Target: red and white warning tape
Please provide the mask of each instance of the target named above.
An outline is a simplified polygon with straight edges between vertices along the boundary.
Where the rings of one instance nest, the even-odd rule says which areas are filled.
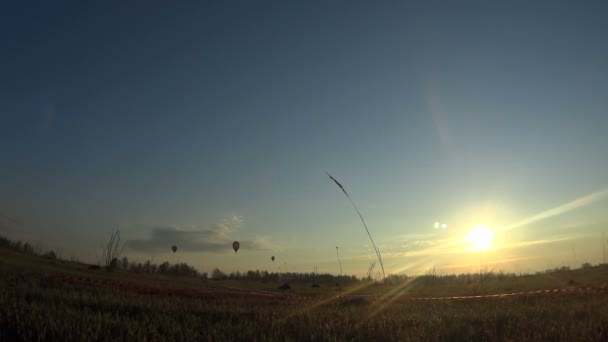
[[[203,290],[188,288],[182,288],[180,289],[147,287],[86,278],[61,275],[56,275],[49,278],[58,282],[93,286],[140,294],[171,295],[187,296],[196,297],[200,296],[219,297],[237,297],[279,299],[300,301],[311,300],[327,300],[327,297],[313,297],[259,290],[245,290],[233,288],[218,290]],[[337,296],[331,297],[331,300],[340,301],[345,301],[360,298],[364,299],[394,301],[427,301],[450,300],[472,300],[495,299],[514,297],[547,296],[573,294],[597,294],[608,293],[608,288],[580,287],[578,288],[551,289],[521,292],[467,296],[420,297],[413,297],[404,293],[400,293],[392,295],[372,294],[351,295]]]

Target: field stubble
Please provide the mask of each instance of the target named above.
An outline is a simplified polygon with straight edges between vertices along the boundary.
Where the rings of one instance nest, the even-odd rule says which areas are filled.
[[[110,289],[48,280],[48,272],[62,271],[62,266],[54,265],[44,270],[15,268],[6,260],[0,264],[0,340],[7,341],[31,340],[55,340],[76,341],[99,340],[194,341],[305,341],[436,340],[496,340],[519,341],[525,340],[594,341],[608,340],[608,294],[604,292],[593,294],[570,294],[558,296],[523,296],[489,300],[465,301],[378,301],[362,298],[336,300],[334,295],[320,296],[316,300],[296,301],[258,298],[198,297],[128,293]],[[127,275],[115,274],[103,277],[122,277]],[[147,281],[143,275],[139,282]],[[183,280],[190,285],[193,280]]]

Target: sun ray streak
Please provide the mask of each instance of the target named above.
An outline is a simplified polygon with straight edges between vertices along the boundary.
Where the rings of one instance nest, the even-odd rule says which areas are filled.
[[[535,222],[555,216],[563,214],[568,212],[600,201],[608,197],[608,187],[601,190],[593,193],[592,193],[556,207],[539,213],[504,227],[500,230],[505,231],[525,226]]]

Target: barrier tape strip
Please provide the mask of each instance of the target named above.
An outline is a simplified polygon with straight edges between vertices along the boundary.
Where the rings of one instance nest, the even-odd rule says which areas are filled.
[[[235,288],[229,288],[229,290],[203,290],[191,288],[160,288],[140,286],[81,277],[74,277],[62,275],[52,276],[49,279],[65,283],[86,285],[118,290],[125,292],[141,294],[186,296],[195,297],[203,296],[218,297],[239,297],[277,299],[292,300],[300,301],[305,300],[320,300],[329,298],[327,297],[314,297],[260,290],[246,290]],[[579,288],[551,289],[495,294],[463,296],[419,297],[410,297],[408,294],[400,293],[392,295],[372,294],[348,295],[341,295],[329,297],[334,300],[339,301],[358,299],[387,300],[394,301],[425,301],[458,300],[502,299],[511,297],[532,296],[562,295],[573,294],[595,294],[608,293],[608,288],[586,287],[580,287]]]
[[[518,292],[495,294],[460,296],[425,297],[410,297],[405,294],[401,294],[389,296],[385,295],[359,295],[340,296],[338,297],[346,299],[361,298],[370,298],[378,300],[410,300],[414,301],[435,300],[471,300],[497,298],[505,298],[519,296],[559,295],[570,294],[593,294],[608,293],[608,288],[581,287],[581,288],[552,289]]]

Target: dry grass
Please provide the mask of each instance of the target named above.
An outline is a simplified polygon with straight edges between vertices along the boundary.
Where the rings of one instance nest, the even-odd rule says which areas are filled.
[[[505,340],[509,341],[538,340],[599,341],[608,340],[608,297],[607,293],[550,297],[523,297],[495,300],[469,301],[397,302],[356,299],[337,301],[329,299],[336,289],[322,286],[318,291],[318,299],[302,302],[247,298],[198,298],[127,293],[104,288],[49,281],[48,274],[67,274],[152,286],[209,288],[213,286],[236,285],[251,287],[268,286],[277,284],[206,282],[196,278],[133,274],[88,270],[86,265],[57,261],[0,250],[0,341],[35,340],[58,340],[75,341],[98,340],[129,340],[162,341],[168,340],[257,341],[308,341],[433,340]],[[477,283],[478,291],[498,290],[502,285],[515,290],[524,290],[551,285],[567,286],[570,280],[600,287],[606,278],[606,268],[593,268],[543,276],[520,277],[496,282]],[[425,292],[437,295],[448,291],[470,292],[473,284],[443,283],[439,282],[431,285],[401,286],[398,290],[421,294]],[[343,289],[354,293],[389,291],[397,289],[386,285],[372,285],[357,289]],[[311,291],[309,286],[292,286],[292,292]]]

